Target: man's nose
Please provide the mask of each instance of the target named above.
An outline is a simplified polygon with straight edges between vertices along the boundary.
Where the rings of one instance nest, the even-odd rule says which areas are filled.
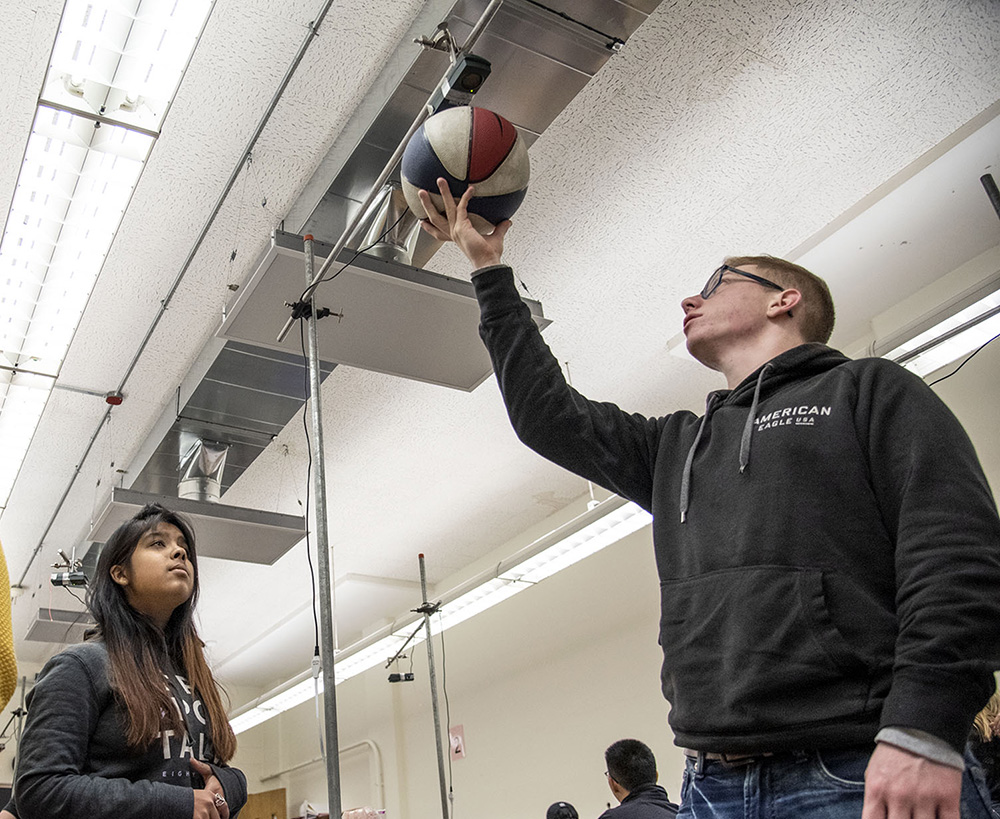
[[[702,299],[699,293],[682,299],[681,306],[685,314],[696,308]]]

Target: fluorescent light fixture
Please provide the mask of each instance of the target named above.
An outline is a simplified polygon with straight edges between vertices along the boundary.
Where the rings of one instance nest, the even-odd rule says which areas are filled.
[[[268,694],[266,699],[250,709],[243,712],[229,720],[234,732],[238,734],[264,722],[281,713],[307,701],[314,696],[315,685],[310,672],[306,672],[306,679],[295,678],[295,683],[281,690],[277,690]],[[321,677],[318,681],[319,692],[323,691],[323,681]]]
[[[0,452],[4,453],[0,461],[0,498],[5,502],[25,456],[30,441],[42,413],[51,388],[51,379],[23,372],[14,372],[5,368],[0,370]]]
[[[473,578],[445,594],[438,615],[431,620],[431,634],[437,634],[476,615],[650,524],[653,517],[637,506],[617,496],[612,496],[521,550],[492,569]],[[384,663],[398,652],[413,633],[409,644],[412,648],[425,640],[425,631],[421,627],[414,631],[423,618],[413,613],[336,654],[335,661],[336,684]],[[240,733],[310,699],[315,690],[310,671],[305,671],[268,693],[234,711],[231,721],[234,732]],[[323,680],[319,678],[319,692],[323,691]]]
[[[42,102],[133,127],[158,132],[213,6],[213,0],[140,0],[67,0],[40,97]]]
[[[893,360],[920,376],[925,377],[974,351],[1000,333],[1000,270],[997,273],[943,305],[937,310],[906,327],[885,341],[876,343],[873,348],[874,354]]]
[[[214,4],[214,0],[66,0],[0,245],[0,374],[0,510],[5,507],[46,402],[164,118]]]
[[[1000,291],[996,291],[898,347],[886,356],[922,377],[928,375],[970,353],[1000,333]]]

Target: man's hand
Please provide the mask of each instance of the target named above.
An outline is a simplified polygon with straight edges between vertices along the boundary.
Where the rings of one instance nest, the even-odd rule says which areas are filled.
[[[871,757],[865,775],[865,791],[862,819],[960,819],[960,806],[962,771],[933,761],[886,743],[878,743]]]
[[[195,804],[194,819],[200,819],[203,815],[207,819],[213,819],[217,816],[221,819],[229,819],[230,811],[225,799],[223,787],[209,765],[192,757],[189,761],[191,768],[203,777],[205,789],[195,790]]]
[[[418,195],[427,215],[427,220],[420,224],[433,237],[442,241],[454,241],[476,269],[500,263],[504,237],[511,224],[508,219],[497,225],[493,233],[486,236],[479,233],[469,220],[467,206],[474,193],[474,188],[470,185],[457,202],[451,194],[445,179],[439,178],[436,182],[445,207],[445,213],[441,214],[434,206],[427,191],[421,190]]]

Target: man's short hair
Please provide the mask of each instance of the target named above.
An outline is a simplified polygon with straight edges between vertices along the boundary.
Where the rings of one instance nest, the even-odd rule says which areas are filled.
[[[739,256],[727,258],[725,263],[736,268],[746,265],[754,265],[761,269],[764,275],[784,287],[798,289],[802,295],[802,306],[796,309],[802,313],[800,325],[805,341],[827,343],[833,331],[835,320],[835,309],[831,294],[825,281],[800,265],[769,255]]]
[[[655,758],[650,748],[640,741],[633,739],[621,739],[608,747],[605,754],[608,775],[626,790],[631,791],[642,785],[657,783],[657,774]]]

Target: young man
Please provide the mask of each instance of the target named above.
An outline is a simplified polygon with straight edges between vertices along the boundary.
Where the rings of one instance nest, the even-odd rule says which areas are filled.
[[[699,361],[725,375],[729,389],[710,393],[704,417],[684,411],[649,419],[586,399],[568,385],[520,299],[501,254],[509,222],[481,237],[465,213],[472,188],[456,204],[443,180],[437,181],[447,212],[438,214],[424,191],[425,227],[436,238],[455,241],[472,263],[483,336],[513,425],[521,440],[544,456],[650,510],[661,591],[662,691],[672,706],[669,719],[677,742],[689,754],[680,816],[892,819],[953,819],[990,815],[962,757],[972,720],[995,688],[992,672],[1000,663],[1000,519],[972,445],[952,414],[919,379],[880,358],[852,361],[824,345],[833,327],[832,303],[823,281],[795,265],[768,257],[732,259],[715,272],[701,292],[682,301],[688,349]]]
[[[677,815],[678,807],[669,800],[666,790],[657,784],[658,776],[655,758],[650,748],[640,741],[633,739],[622,739],[609,746],[605,753],[606,773],[609,787],[620,805],[604,812],[599,819],[669,819]]]

